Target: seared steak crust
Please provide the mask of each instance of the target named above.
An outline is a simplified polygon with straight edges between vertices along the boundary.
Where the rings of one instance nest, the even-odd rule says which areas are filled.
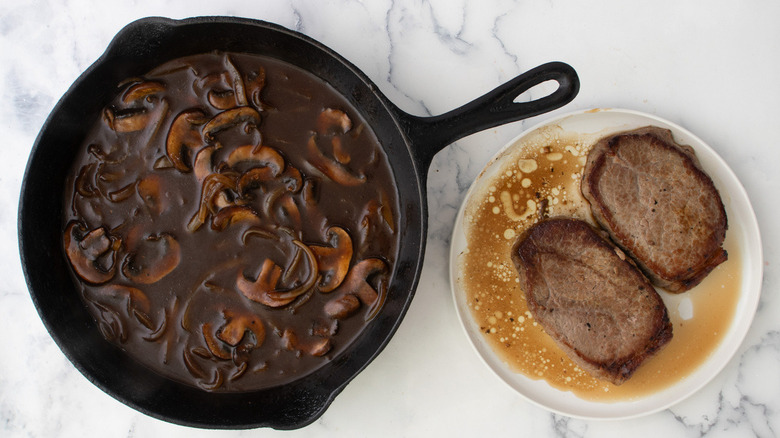
[[[616,244],[629,254],[655,285],[673,292],[682,292],[695,286],[718,265],[727,259],[727,253],[722,247],[727,227],[726,213],[718,192],[711,179],[701,168],[691,148],[676,144],[669,130],[656,127],[646,127],[635,130],[611,135],[600,140],[590,152],[585,166],[581,188],[584,197],[589,201],[595,219],[609,234]]]
[[[513,246],[512,256],[529,309],[534,318],[572,360],[584,370],[597,377],[619,385],[629,378],[640,364],[666,344],[672,337],[672,327],[663,301],[644,275],[629,261],[621,251],[584,221],[568,218],[552,218],[540,222],[522,234]]]

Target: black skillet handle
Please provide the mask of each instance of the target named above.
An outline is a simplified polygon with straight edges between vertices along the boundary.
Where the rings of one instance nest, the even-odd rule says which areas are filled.
[[[503,124],[542,114],[558,108],[572,101],[579,91],[579,79],[574,69],[567,64],[560,62],[550,62],[528,71],[469,103],[439,116],[429,117],[417,117],[398,111],[402,127],[410,142],[416,159],[423,169],[427,170],[435,154],[446,146],[459,139],[471,134]],[[558,83],[558,89],[546,96],[526,102],[515,102],[516,98],[533,87],[551,80]]]

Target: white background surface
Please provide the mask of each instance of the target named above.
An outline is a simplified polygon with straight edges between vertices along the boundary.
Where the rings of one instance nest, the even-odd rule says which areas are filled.
[[[0,121],[4,170],[0,175],[0,279],[0,437],[290,436],[500,436],[569,437],[684,436],[771,437],[780,434],[780,304],[778,276],[780,165],[780,25],[780,2],[774,1],[555,1],[447,0],[429,1],[127,1],[43,0],[0,3]],[[20,186],[29,151],[48,113],[74,80],[100,55],[116,32],[132,20],[153,14],[177,18],[201,15],[234,15],[271,21],[313,37],[340,53],[368,75],[395,104],[416,115],[436,115],[465,103],[518,74],[546,61],[561,60],[574,66],[583,84],[578,98],[557,113],[596,107],[622,107],[655,114],[691,130],[725,159],[745,186],[757,215],[762,234],[765,264],[762,294],[755,320],[736,356],[710,384],[689,399],[660,413],[630,421],[585,421],[552,414],[527,402],[493,375],[476,356],[461,329],[452,303],[447,272],[449,245],[455,215],[469,185],[495,151],[527,127],[552,115],[544,115],[476,134],[451,145],[434,159],[428,183],[430,218],[425,265],[414,302],[398,332],[383,353],[342,392],[320,420],[299,431],[208,431],[175,426],[140,414],[101,392],[76,371],[48,336],[29,298],[19,261],[15,226]]]

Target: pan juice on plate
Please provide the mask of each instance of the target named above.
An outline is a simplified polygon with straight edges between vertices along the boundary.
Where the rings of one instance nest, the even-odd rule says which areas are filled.
[[[211,391],[248,391],[287,383],[307,374],[333,359],[368,325],[384,303],[398,247],[398,203],[392,171],[375,135],[346,99],[314,75],[278,60],[255,55],[213,52],[174,60],[118,85],[115,97],[95,122],[75,160],[64,193],[63,250],[70,263],[79,292],[105,338],[160,375]]]
[[[510,369],[534,379],[542,379],[555,388],[573,393],[583,399],[599,401],[618,401],[635,399],[669,387],[692,373],[718,346],[732,321],[740,292],[740,251],[732,235],[727,234],[724,246],[729,255],[728,261],[717,267],[695,288],[683,294],[671,294],[659,289],[673,325],[674,337],[658,353],[640,366],[629,380],[619,386],[597,379],[575,365],[534,319],[528,310],[510,254],[517,237],[543,217],[565,216],[581,219],[595,225],[590,209],[579,188],[583,170],[589,151],[600,135],[568,135],[549,125],[509,148],[490,165],[478,184],[464,212],[464,228],[468,249],[459,255],[459,283],[465,293],[471,316],[479,327],[485,341]]]

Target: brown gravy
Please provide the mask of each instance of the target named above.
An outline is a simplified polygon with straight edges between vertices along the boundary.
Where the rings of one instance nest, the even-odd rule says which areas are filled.
[[[266,57],[232,53],[210,53],[174,60],[118,85],[117,95],[93,127],[76,158],[64,193],[63,244],[84,300],[104,336],[160,375],[211,391],[248,391],[286,383],[308,374],[331,360],[357,337],[383,304],[397,251],[398,203],[392,171],[377,138],[349,102],[321,79],[294,66]]]
[[[468,249],[459,256],[460,271],[459,282],[466,295],[471,314],[491,348],[515,371],[534,379],[543,379],[555,388],[571,392],[584,399],[600,401],[617,401],[638,398],[669,387],[694,372],[718,346],[731,324],[740,293],[741,273],[741,255],[732,233],[728,234],[724,245],[730,259],[718,267],[696,288],[679,295],[659,291],[667,306],[674,331],[673,338],[660,353],[643,364],[627,382],[618,386],[594,378],[573,364],[534,320],[527,308],[510,255],[510,250],[517,236],[538,220],[541,210],[550,216],[563,215],[574,216],[594,223],[587,204],[579,190],[582,169],[589,149],[598,137],[566,137],[552,128],[538,132],[521,145],[516,145],[499,158],[505,164],[500,168],[494,165],[490,175],[481,175],[482,181],[463,215]]]

